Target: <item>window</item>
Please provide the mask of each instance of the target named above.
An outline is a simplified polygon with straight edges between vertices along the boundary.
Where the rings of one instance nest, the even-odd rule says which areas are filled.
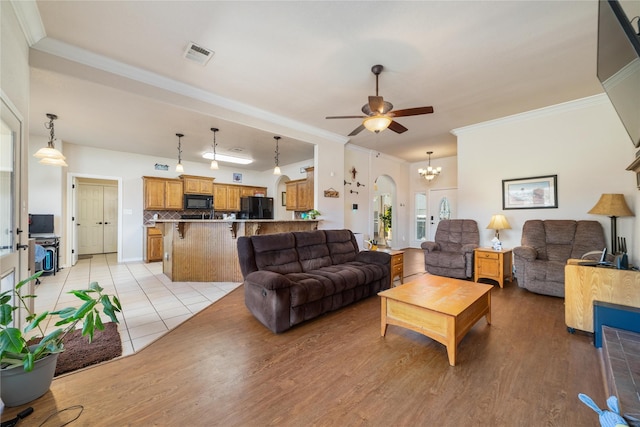
[[[426,193],[415,193],[415,226],[416,234],[415,236],[416,240],[426,240],[426,230],[427,202]]]

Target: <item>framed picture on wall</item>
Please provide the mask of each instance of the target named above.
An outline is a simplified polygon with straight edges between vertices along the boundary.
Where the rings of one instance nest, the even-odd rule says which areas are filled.
[[[502,189],[503,209],[530,209],[553,208],[558,208],[557,187],[557,175],[502,180]]]
[[[233,173],[233,182],[236,183],[242,183],[242,174],[240,173]]]

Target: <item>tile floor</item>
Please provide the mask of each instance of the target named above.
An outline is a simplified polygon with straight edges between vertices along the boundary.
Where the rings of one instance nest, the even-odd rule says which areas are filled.
[[[59,309],[69,306],[79,306],[76,296],[66,294],[70,289],[86,289],[91,282],[97,282],[104,288],[106,293],[115,294],[121,302],[124,311],[118,317],[120,321],[119,328],[123,349],[123,356],[135,353],[190,317],[219,299],[240,285],[240,283],[222,282],[171,282],[162,272],[162,262],[150,263],[136,262],[119,264],[115,253],[95,255],[88,259],[81,259],[74,267],[62,269],[54,275],[42,275],[40,284],[36,286],[35,309],[39,313],[44,310]],[[51,330],[54,325],[44,325]],[[104,321],[110,320],[103,316]]]

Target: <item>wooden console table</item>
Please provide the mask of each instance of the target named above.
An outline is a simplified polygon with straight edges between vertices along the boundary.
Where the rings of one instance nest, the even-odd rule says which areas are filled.
[[[569,260],[565,268],[565,322],[569,331],[576,329],[589,332],[594,332],[593,325],[593,301],[599,301],[640,308],[640,272],[633,270],[619,270],[614,268],[583,266],[578,265],[579,260]]]

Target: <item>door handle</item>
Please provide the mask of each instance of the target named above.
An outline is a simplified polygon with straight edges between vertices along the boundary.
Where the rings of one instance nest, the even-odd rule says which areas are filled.
[[[19,243],[17,243],[16,246],[17,250],[21,250],[20,249],[24,250],[28,249],[29,246],[27,245],[22,245]]]
[[[96,224],[102,225],[104,223],[102,222],[97,222]]]
[[[105,225],[111,224],[108,222],[104,222]]]

